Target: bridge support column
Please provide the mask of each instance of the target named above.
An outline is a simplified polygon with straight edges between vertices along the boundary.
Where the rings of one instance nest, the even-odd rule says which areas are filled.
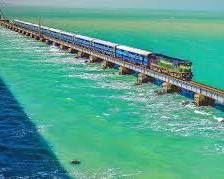
[[[62,50],[66,49],[65,45],[61,44],[60,47],[61,51]]]
[[[137,84],[140,84],[138,85],[149,82],[152,82],[156,79],[154,78],[141,73],[139,73],[137,79]]]
[[[134,71],[123,66],[120,66],[119,69],[119,74],[122,75],[127,75],[135,73],[134,72]]]
[[[215,100],[211,98],[205,96],[201,94],[195,94],[194,97],[194,101],[197,106],[214,106],[215,104]]]
[[[77,58],[82,58],[83,56],[83,52],[79,51],[77,53]]]
[[[71,53],[75,53],[75,49],[73,48],[68,48],[68,52]]]
[[[181,92],[181,88],[178,87],[169,83],[165,82],[162,84],[163,88],[163,92],[166,93],[173,93],[177,92],[177,93]]]
[[[50,44],[48,45],[52,44],[52,41],[47,39],[45,40],[46,44]]]
[[[52,45],[53,43],[53,46],[59,46],[59,44],[57,42],[53,41]]]
[[[106,60],[103,60],[103,61],[101,65],[102,69],[113,68],[114,68],[115,64]]]
[[[98,63],[102,62],[102,59],[99,58],[91,55],[89,56],[90,62],[91,63]]]
[[[42,36],[41,38],[40,36],[39,41],[44,42],[45,40]]]
[[[41,39],[40,38],[40,37],[36,35],[33,37],[37,40]]]

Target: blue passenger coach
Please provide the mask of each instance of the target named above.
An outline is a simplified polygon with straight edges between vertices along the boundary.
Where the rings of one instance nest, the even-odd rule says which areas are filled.
[[[24,26],[24,22],[23,22],[19,20],[14,20],[15,25],[20,26],[18,27],[23,27]]]
[[[128,62],[129,62],[141,65],[148,66],[148,65],[150,62],[150,56],[151,52],[146,51],[134,48],[133,48],[126,46],[117,46],[116,49],[116,57],[120,58]]]
[[[74,44],[87,48],[91,48],[92,44],[92,41],[95,39],[85,36],[79,35],[75,35],[74,38]]]
[[[38,25],[34,24],[30,24],[32,23],[28,24],[30,30],[37,32],[41,31],[40,30],[40,27]]]
[[[39,25],[26,22],[25,22],[18,20],[14,20],[14,22],[17,26],[31,30],[37,32],[39,32],[40,28],[39,29]]]
[[[62,40],[69,43],[73,43],[74,41],[74,34],[62,31],[61,32],[61,40]]]
[[[53,38],[60,40],[61,38],[61,31],[56,29],[50,28],[49,29],[49,35]]]
[[[117,44],[106,41],[101,40],[97,39],[94,39],[92,43],[92,47],[94,51],[95,50],[104,54],[112,56],[115,56],[115,52]]]
[[[48,27],[42,26],[41,27],[41,32],[43,35],[50,36],[50,32]]]
[[[24,22],[19,20],[15,20],[14,23],[20,27],[28,29],[30,29],[30,26],[29,28],[30,24],[31,23]]]

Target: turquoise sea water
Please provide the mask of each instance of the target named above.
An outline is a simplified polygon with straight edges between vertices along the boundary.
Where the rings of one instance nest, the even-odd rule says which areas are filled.
[[[187,98],[177,95],[155,96],[154,91],[160,88],[151,84],[140,86],[134,86],[137,77],[131,76],[119,76],[116,69],[102,71],[99,65],[85,64],[83,60],[78,60],[72,55],[45,44],[4,29],[0,27],[0,76],[6,84],[31,121],[48,144],[64,168],[68,171],[69,175],[76,178],[223,178],[224,173],[222,167],[224,159],[224,125],[217,122],[224,115],[222,111],[207,107],[198,108],[192,105],[184,107],[179,104]],[[32,8],[7,8],[7,12],[10,17],[18,17],[23,20],[38,22],[38,18],[41,14],[43,24],[65,30],[95,37],[141,48],[160,52],[179,57],[190,59],[193,63],[194,79],[201,82],[224,89],[224,76],[223,78],[224,60],[223,46],[224,38],[224,14],[220,13],[159,11],[139,10],[101,10]],[[71,166],[69,161],[76,158],[82,162],[80,166]]]

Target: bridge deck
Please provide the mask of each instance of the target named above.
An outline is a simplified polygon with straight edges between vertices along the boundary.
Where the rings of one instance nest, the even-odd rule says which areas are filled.
[[[87,54],[116,64],[122,66],[140,73],[144,74],[171,84],[187,90],[191,91],[195,93],[204,95],[205,96],[213,99],[220,103],[224,103],[224,90],[222,90],[193,81],[185,81],[171,77],[167,75],[161,74],[152,70],[145,68],[145,67],[126,62],[120,59],[116,58],[103,54],[97,52],[90,49],[88,49],[69,43],[49,37],[50,36],[41,35],[41,38],[57,43],[64,46]],[[35,36],[40,37],[40,34],[29,30],[20,28],[12,24],[5,22],[0,22],[2,24],[12,28],[12,27],[26,32],[27,33],[32,34]]]

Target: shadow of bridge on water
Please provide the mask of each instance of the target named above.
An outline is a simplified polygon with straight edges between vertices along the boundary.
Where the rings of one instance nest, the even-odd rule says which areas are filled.
[[[0,81],[0,178],[64,178],[68,179],[71,178],[66,171],[61,165],[57,158],[51,150],[47,143],[41,136],[38,132],[34,124],[30,120],[14,97],[5,84],[1,78]]]

